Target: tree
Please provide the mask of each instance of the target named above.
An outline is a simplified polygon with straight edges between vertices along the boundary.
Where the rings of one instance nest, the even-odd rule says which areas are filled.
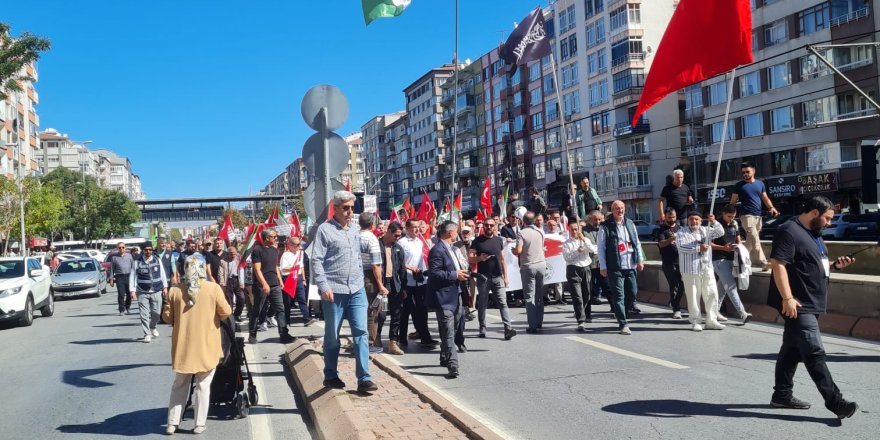
[[[35,36],[27,32],[20,34],[18,38],[12,38],[9,32],[10,28],[8,24],[0,22],[0,101],[4,101],[8,97],[4,90],[14,92],[22,92],[21,83],[30,81],[34,79],[20,73],[23,67],[38,60],[41,52],[49,50],[51,45],[49,40],[41,37]]]
[[[137,222],[140,218],[140,212],[137,205],[120,192],[99,188],[99,193],[97,203],[94,210],[94,215],[90,215],[88,221],[95,225],[93,236],[103,238],[119,237],[131,233],[133,230],[132,223]]]
[[[62,224],[62,216],[65,210],[65,202],[61,190],[53,185],[43,185],[37,180],[33,178],[27,178],[24,185],[26,190],[25,217],[26,236],[52,236],[54,232],[60,231]],[[17,224],[14,230],[19,230],[21,226]]]
[[[262,221],[267,219],[277,208],[279,215],[283,215],[283,211],[281,208],[280,203],[276,202],[272,202],[264,205],[263,208],[264,219],[257,219],[257,221]]]
[[[171,230],[169,234],[169,238],[173,241],[178,241],[183,239],[183,236],[180,230],[176,228],[171,229]]]
[[[99,187],[95,179],[63,167],[59,167],[41,178],[44,185],[51,185],[59,189],[63,195],[65,201],[60,230],[73,235],[89,243],[95,234],[98,222],[98,207],[102,191],[108,191]]]
[[[19,211],[19,190],[17,185],[14,181],[4,178],[0,178],[0,234],[2,234],[4,239],[4,251],[8,249],[8,244],[13,227],[18,223]]]
[[[248,224],[249,222],[247,218],[240,210],[232,208],[224,210],[223,215],[218,219],[218,223],[222,226],[224,222],[227,215],[230,216],[230,219],[234,227],[242,228]]]
[[[304,193],[301,192],[294,195],[289,199],[291,207],[298,213],[301,217],[306,215],[305,211],[304,202]]]

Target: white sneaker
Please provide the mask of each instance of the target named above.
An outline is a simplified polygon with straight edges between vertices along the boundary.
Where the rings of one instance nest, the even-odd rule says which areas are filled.
[[[728,318],[724,316],[719,313],[717,315],[717,321],[721,322],[725,322],[728,321]]]
[[[726,327],[723,325],[717,322],[707,322],[705,326],[706,329],[711,330],[722,330]]]
[[[273,327],[277,327],[277,322],[275,318],[273,317],[268,317],[267,320],[268,327],[275,328]]]
[[[159,333],[157,329],[155,328],[153,329],[152,330],[152,336],[155,337],[159,337]]]
[[[692,331],[697,332],[702,332],[703,330],[703,326],[698,323],[694,323],[692,326]]]
[[[577,327],[577,330],[581,332],[587,331],[584,323],[579,323]]]
[[[148,334],[149,335],[145,335],[143,341],[145,343],[150,343],[152,339],[152,336]]]
[[[678,320],[682,319],[682,313],[679,311],[675,311],[672,316],[672,319]]]
[[[632,333],[629,327],[627,325],[620,330],[620,334],[623,335],[631,335]]]

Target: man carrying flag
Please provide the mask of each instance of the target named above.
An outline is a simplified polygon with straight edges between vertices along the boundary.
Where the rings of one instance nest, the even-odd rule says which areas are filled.
[[[291,309],[295,300],[299,307],[305,328],[317,322],[311,316],[308,302],[307,291],[307,285],[304,276],[304,268],[308,263],[308,258],[301,248],[301,238],[297,235],[291,234],[287,241],[287,249],[282,255],[280,265],[281,274],[283,279],[284,305],[285,314],[289,323],[291,319]]]
[[[481,205],[484,210],[484,215],[487,217],[491,217],[492,215],[491,187],[490,186],[490,179],[487,175],[481,195]]]

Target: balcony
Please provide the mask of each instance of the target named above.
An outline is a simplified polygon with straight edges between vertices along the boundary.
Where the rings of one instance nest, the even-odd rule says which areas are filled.
[[[630,53],[630,54],[611,60],[611,68],[613,73],[630,68],[644,68],[645,53]]]
[[[867,6],[851,12],[832,19],[830,21],[830,27],[840,26],[859,19],[868,16],[869,10]]]
[[[633,86],[621,90],[613,94],[613,105],[615,108],[621,106],[637,102],[641,94],[643,88],[639,86]]]
[[[441,118],[441,122],[443,126],[451,125],[454,119],[454,112],[452,111],[444,111],[442,114]]]
[[[455,95],[454,91],[451,89],[447,90],[449,91],[444,91],[444,92],[441,97],[441,101],[440,102],[442,106],[446,106],[447,104],[451,104],[454,99]]]
[[[706,155],[708,149],[707,145],[701,143],[696,145],[688,146],[686,149],[687,156],[692,157],[700,155]]]
[[[645,151],[641,152],[621,152],[616,158],[616,162],[619,164],[625,162],[640,161],[650,161],[651,157],[649,152]]]
[[[615,124],[612,135],[615,137],[623,137],[635,134],[641,134],[650,132],[650,123],[646,118],[642,118],[637,125],[633,127],[629,121]]]
[[[640,0],[615,0],[610,3],[606,6],[605,10],[609,11],[613,11],[625,4],[640,4],[643,2]]]

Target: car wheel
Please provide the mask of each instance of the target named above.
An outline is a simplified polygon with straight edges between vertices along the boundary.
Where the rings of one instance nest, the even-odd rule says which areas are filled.
[[[19,325],[24,327],[32,325],[34,317],[34,302],[33,298],[29,295],[26,300],[24,315],[20,318]]]
[[[54,295],[50,292],[47,299],[47,304],[40,309],[41,315],[44,317],[50,317],[54,315],[55,306]]]

